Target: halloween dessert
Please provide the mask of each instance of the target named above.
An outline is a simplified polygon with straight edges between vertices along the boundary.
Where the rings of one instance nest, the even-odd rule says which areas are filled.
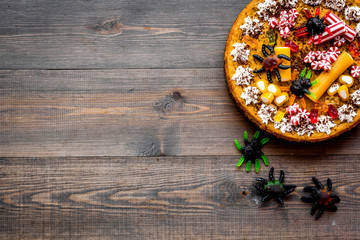
[[[261,192],[264,196],[261,201],[263,202],[268,201],[272,198],[276,200],[282,205],[284,205],[284,203],[282,198],[287,195],[294,191],[296,187],[296,185],[287,185],[283,184],[284,178],[284,173],[281,169],[280,171],[280,175],[279,180],[275,180],[274,175],[273,177],[274,168],[272,167],[269,172],[269,180],[267,180],[263,178],[256,178],[256,182],[257,181],[264,184],[262,185],[257,185],[259,184],[254,185],[255,188]]]
[[[240,13],[229,34],[225,51],[225,71],[228,88],[238,107],[243,111],[245,115],[262,129],[287,140],[301,142],[313,142],[325,140],[336,136],[356,126],[360,121],[360,85],[359,81],[360,71],[359,51],[360,33],[360,0],[254,0]]]
[[[244,147],[240,145],[239,141],[235,138],[235,144],[239,151],[243,154],[240,159],[236,166],[240,167],[243,163],[245,160],[246,162],[246,171],[249,172],[251,167],[252,163],[255,163],[255,169],[256,173],[258,173],[260,168],[260,159],[262,159],[267,167],[268,163],[268,160],[266,156],[261,150],[262,146],[269,141],[269,138],[265,138],[260,140],[258,139],[260,132],[261,131],[256,131],[251,141],[249,143],[247,131],[244,131],[244,141],[245,145]]]
[[[312,179],[315,185],[316,186],[308,186],[304,187],[304,191],[306,192],[310,192],[311,194],[307,196],[302,196],[301,198],[304,202],[309,203],[313,203],[313,206],[311,210],[311,215],[315,215],[315,219],[317,219],[321,216],[325,209],[331,210],[336,212],[337,208],[334,203],[338,203],[340,202],[340,198],[334,193],[332,193],[332,182],[330,178],[327,179],[327,188],[325,189],[323,185],[321,183],[317,178],[313,177]]]

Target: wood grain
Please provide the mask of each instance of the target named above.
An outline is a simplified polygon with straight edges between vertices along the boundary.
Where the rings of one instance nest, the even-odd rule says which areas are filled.
[[[1,1],[0,15],[2,20],[0,24],[0,35],[2,50],[0,54],[0,69],[74,69],[85,68],[89,69],[100,68],[188,68],[219,67],[223,65],[223,55],[226,38],[231,26],[239,12],[246,6],[249,0],[243,1],[232,0],[228,1],[206,0],[208,1],[170,0],[147,1],[139,0],[129,0],[89,1],[75,0],[53,1],[43,0],[18,2],[10,0]]]
[[[296,236],[300,239],[357,239],[360,230],[359,213],[360,187],[359,154],[346,156],[309,157],[269,156],[271,166],[275,166],[275,177],[277,178],[281,168],[286,172],[285,183],[298,185],[297,190],[286,198],[284,207],[273,201],[261,205],[260,198],[252,186],[256,176],[267,177],[269,168],[262,165],[258,175],[253,172],[246,173],[244,167],[239,169],[235,166],[237,158],[233,156],[136,158],[132,157],[43,158],[0,158],[1,177],[0,182],[0,236],[4,239],[57,239],[72,238],[93,239],[235,239],[288,239]],[[311,185],[311,176],[317,176],[323,183],[329,176],[333,181],[334,191],[339,194],[341,200],[336,213],[326,212],[317,222],[310,214],[311,204],[301,203],[302,188],[306,185]],[[338,166],[331,169],[327,166]]]
[[[0,109],[1,137],[0,150],[3,157],[77,156],[132,156],[219,155],[239,155],[233,144],[233,138],[242,138],[243,131],[248,130],[250,135],[256,130],[235,107],[226,89],[223,69],[215,69],[184,69],[174,70],[158,69],[148,70],[144,69],[130,70],[78,70],[58,71],[36,70],[14,71],[6,70],[0,71]],[[331,141],[315,144],[302,144],[300,149],[297,144],[271,138],[271,142],[265,146],[264,151],[269,154],[292,155],[343,154],[360,154],[359,142],[359,127]],[[329,149],[329,145],[336,146]]]

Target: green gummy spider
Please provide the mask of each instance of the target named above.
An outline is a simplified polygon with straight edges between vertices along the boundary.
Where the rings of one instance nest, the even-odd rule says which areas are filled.
[[[238,140],[236,138],[235,140],[235,144],[236,146],[243,155],[241,157],[237,165],[239,167],[242,165],[245,160],[247,161],[246,166],[246,171],[249,172],[251,168],[252,163],[255,163],[255,169],[256,173],[258,173],[260,168],[260,159],[262,159],[267,167],[269,163],[266,156],[261,150],[264,144],[268,142],[270,138],[264,138],[261,140],[258,139],[260,132],[261,131],[256,131],[252,139],[249,143],[247,131],[244,131],[244,139],[245,147],[241,146]]]

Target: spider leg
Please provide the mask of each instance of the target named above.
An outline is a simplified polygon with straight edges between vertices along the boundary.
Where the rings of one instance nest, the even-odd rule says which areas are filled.
[[[311,215],[313,215],[315,213],[319,206],[319,203],[317,202],[316,201],[313,205],[312,209],[311,210]]]
[[[260,133],[260,132],[261,131],[257,130],[254,135],[253,138],[253,139],[257,139]]]
[[[268,166],[269,162],[267,157],[266,156],[262,151],[261,153],[261,157],[263,160],[266,166]]]
[[[279,82],[281,82],[281,76],[277,68],[274,69],[275,74],[277,77]],[[280,63],[280,65],[281,65],[281,64]]]
[[[273,56],[275,53],[274,48],[268,45],[263,44],[262,47],[262,51],[265,57],[268,57],[269,54],[266,52],[266,48],[267,48]]]
[[[270,195],[267,195],[263,197],[261,201],[264,202],[269,201],[271,197]]]
[[[300,37],[308,35],[310,33],[307,31],[303,32],[296,32],[295,35],[296,37]]]
[[[287,69],[291,68],[291,65],[286,65],[280,64],[279,63],[278,68],[283,69]]]
[[[246,172],[249,172],[251,168],[252,162],[251,160],[248,160],[246,166]]]
[[[314,202],[316,200],[312,197],[314,196],[301,196],[301,199],[303,202],[310,203]]]
[[[317,191],[317,188],[313,186],[305,186],[303,189],[304,192],[312,192]]]
[[[306,25],[303,25],[294,29],[297,33],[298,32],[306,31],[307,28]]]
[[[264,43],[262,46],[262,52],[265,57],[268,57],[269,54],[266,52],[266,46]]]
[[[275,180],[273,175],[274,169],[274,167],[272,167],[269,172],[269,180],[272,182],[276,181]]]
[[[328,188],[327,186],[327,192],[330,192],[332,188],[332,182],[330,178],[328,178],[327,180],[327,184]]]
[[[291,61],[289,57],[287,55],[283,54],[276,55],[278,56],[276,57],[281,58],[286,60]]]
[[[260,159],[256,159],[255,162],[255,172],[258,173],[260,168]]]
[[[285,177],[284,171],[280,170],[280,173],[279,182],[282,183],[284,179],[284,175]]]
[[[262,178],[257,178],[254,180],[261,182],[265,184],[269,183],[268,182],[266,179]]]
[[[248,135],[247,131],[244,131],[244,141],[247,146],[248,143]]]
[[[316,177],[312,177],[312,179],[314,183],[318,189],[324,189],[324,187],[321,183]]]
[[[265,191],[263,187],[256,184],[253,186],[259,191],[262,193],[264,193],[264,191]]]
[[[337,207],[332,203],[330,203],[329,206],[329,210],[332,211],[336,211],[337,209]]]
[[[318,212],[316,213],[315,218],[316,220],[319,219],[322,214],[324,210],[324,208],[322,207],[320,207]]]
[[[282,194],[286,195],[289,194],[295,190],[296,186],[294,187],[289,189]]]
[[[305,77],[305,78],[310,79],[312,74],[312,72],[310,68]]]
[[[282,198],[278,197],[275,199],[282,205],[284,205],[284,200],[283,202]]]
[[[261,62],[265,61],[264,60],[261,56],[254,54],[253,57]]]
[[[320,13],[320,8],[317,8],[315,14],[318,18]]]
[[[263,145],[270,141],[270,139],[268,138],[264,138],[259,142]]]
[[[301,72],[299,76],[299,78],[304,78],[306,73],[307,68],[305,66],[304,68]]]
[[[314,36],[312,36],[309,38],[308,45],[312,44],[314,40]]]
[[[242,155],[237,164],[237,167],[240,167],[243,163],[245,159],[245,158],[244,154],[243,157]]]
[[[271,72],[269,69],[267,72],[267,78],[270,83],[273,83],[271,76]]]
[[[292,188],[296,188],[298,186],[291,184],[289,185],[283,185],[286,190],[288,190]]]
[[[239,151],[243,151],[244,148],[242,147],[237,139],[234,140],[236,147],[237,147]]]
[[[340,198],[338,197],[339,196],[333,193],[331,194],[330,195],[330,196],[333,200],[334,203],[339,203],[340,202]]]
[[[253,70],[253,73],[260,73],[265,71],[265,69],[263,66],[262,68],[255,70]]]

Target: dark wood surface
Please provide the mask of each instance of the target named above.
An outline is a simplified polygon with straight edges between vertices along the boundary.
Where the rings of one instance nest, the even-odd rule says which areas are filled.
[[[135,1],[51,1],[47,0],[17,1],[3,0],[0,5],[0,111],[0,153],[0,239],[360,239],[360,210],[359,127],[332,140],[314,144],[296,144],[273,138],[264,148],[277,177],[281,168],[286,172],[285,183],[298,185],[296,191],[287,198],[284,207],[273,201],[262,205],[252,185],[256,176],[267,177],[269,168],[262,164],[259,175],[235,166],[240,155],[233,145],[233,138],[241,139],[244,129],[251,135],[257,130],[235,107],[227,91],[223,67],[223,54],[226,38],[233,22],[248,1],[183,0]],[[335,213],[327,212],[317,221],[309,214],[311,205],[300,202],[303,186],[311,184],[311,176],[316,176],[324,183],[329,176],[341,200]]]

